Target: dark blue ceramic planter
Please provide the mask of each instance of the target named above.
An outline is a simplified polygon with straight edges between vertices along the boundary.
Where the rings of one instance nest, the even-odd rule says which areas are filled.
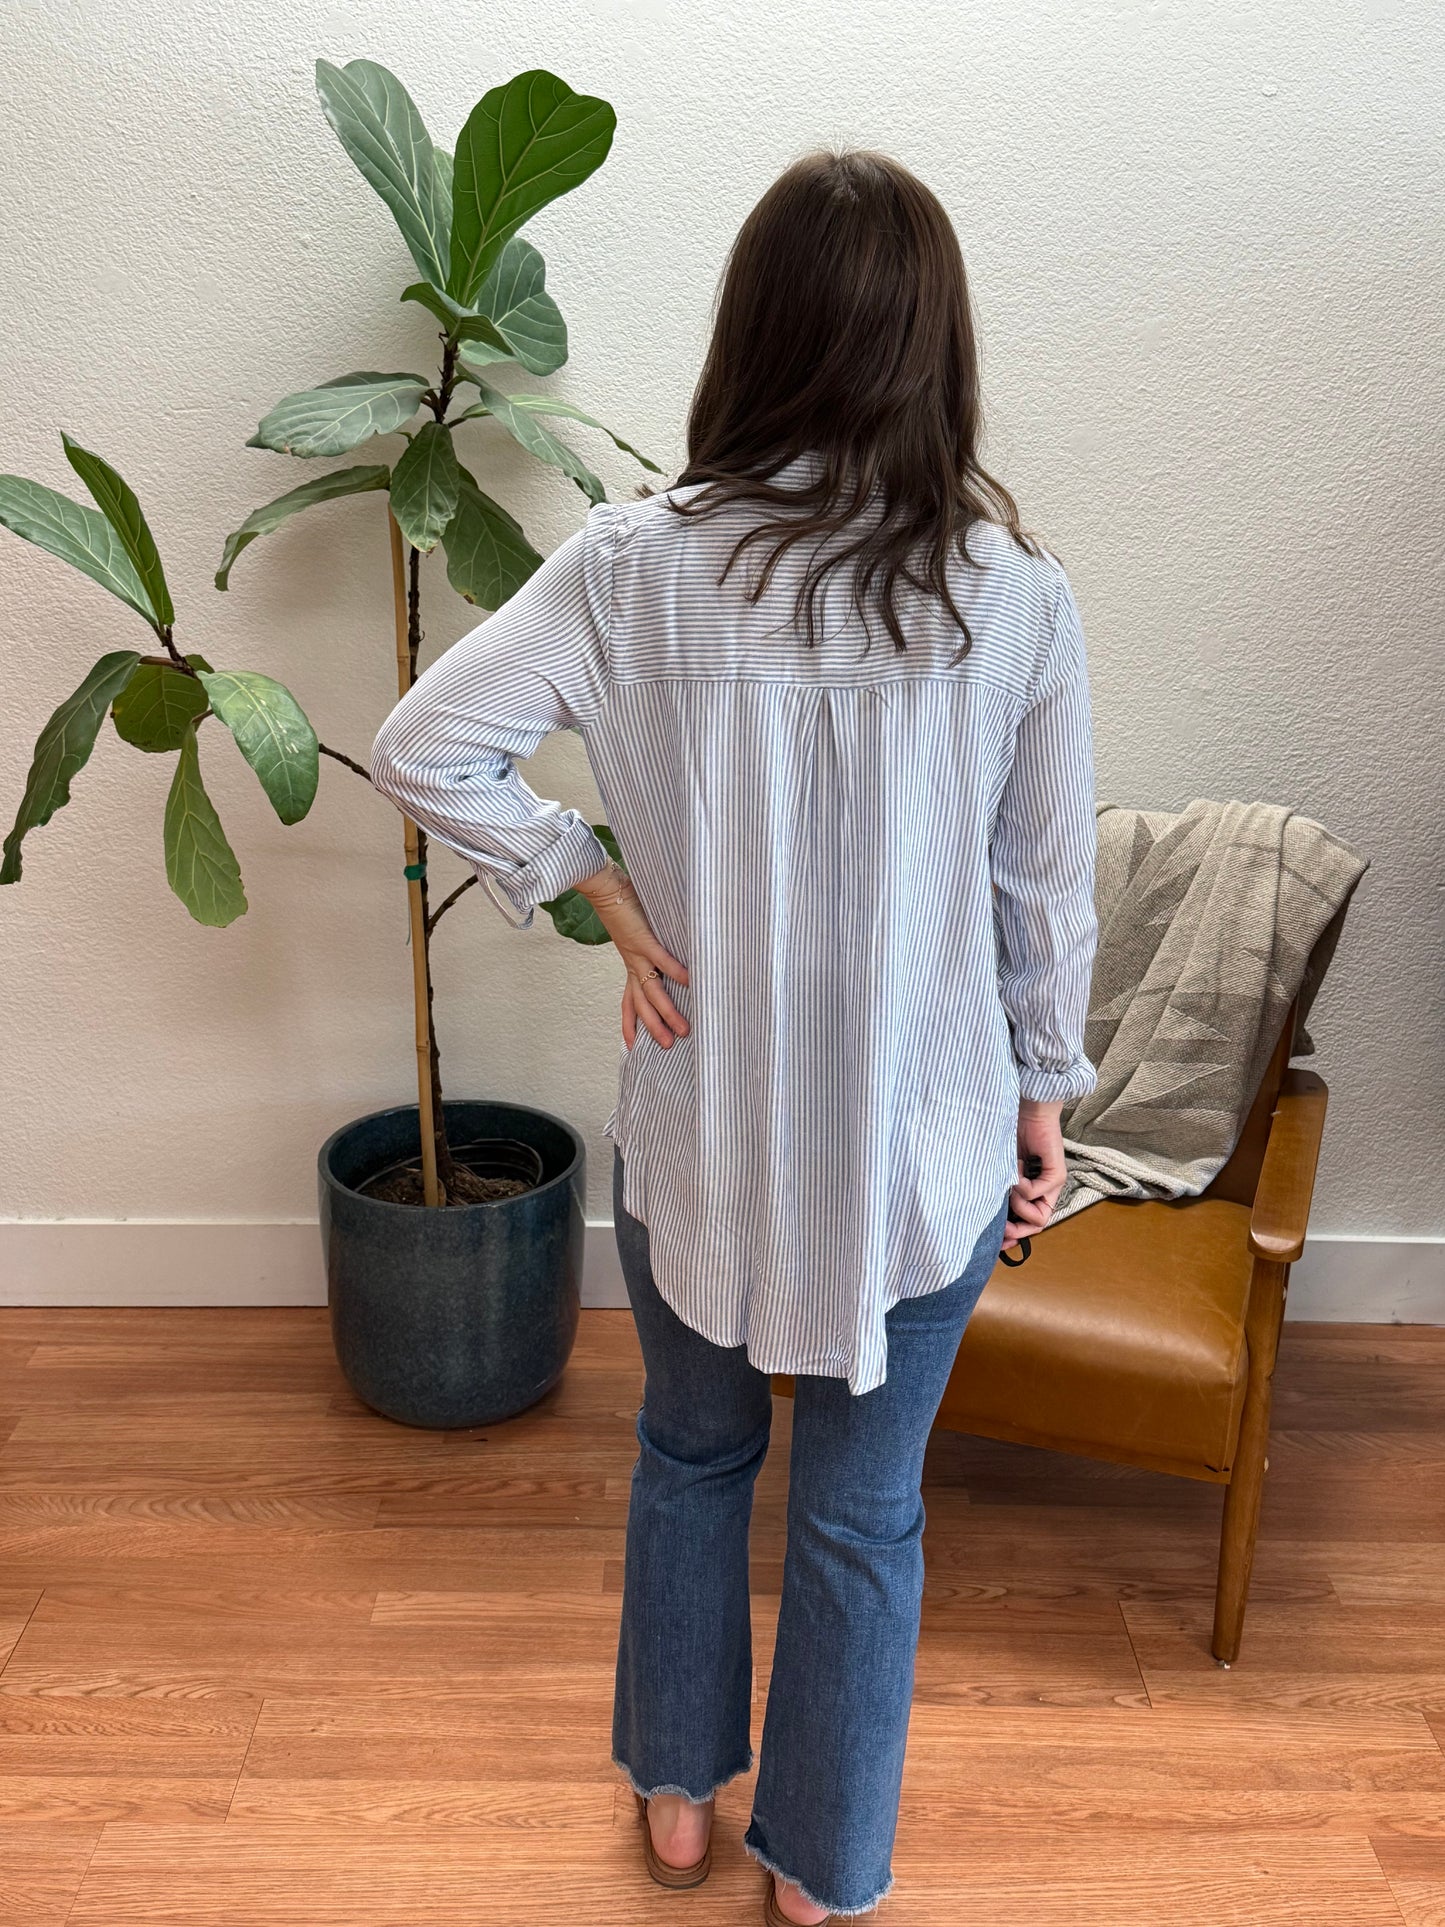
[[[561,1376],[577,1330],[584,1233],[585,1151],[571,1126],[541,1111],[515,1105],[458,1101],[444,1105],[449,1137],[454,1146],[494,1137],[532,1145],[542,1160],[542,1182],[522,1195],[489,1203],[431,1210],[361,1196],[356,1187],[393,1161],[419,1153],[418,1111],[414,1105],[376,1113],[345,1126],[328,1139],[319,1154],[319,1201],[333,1339],[338,1360],[351,1387],[364,1402],[392,1420],[429,1429],[476,1427],[514,1415],[542,1397]]]

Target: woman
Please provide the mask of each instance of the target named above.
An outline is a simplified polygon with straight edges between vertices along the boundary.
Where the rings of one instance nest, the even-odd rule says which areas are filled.
[[[785,1576],[747,1848],[769,1871],[765,1919],[801,1924],[868,1910],[889,1887],[922,1590],[922,1454],[966,1323],[1001,1249],[1047,1223],[1065,1176],[1059,1112],[1095,1084],[1081,1043],[1095,939],[1090,721],[1080,618],[1062,567],[1021,529],[1012,497],[981,468],[978,369],[963,262],[947,215],[922,183],[884,156],[820,153],[788,169],[749,217],[732,252],[689,425],[689,463],[673,490],[596,510],[507,605],[427,670],[380,731],[373,777],[426,830],[468,859],[513,922],[571,887],[592,899],[626,967],[613,1175],[616,1233],[646,1368],[629,1514],[613,1752],[636,1793],[649,1871],[669,1887],[707,1876],[714,1792],[751,1766],[748,1529],[753,1484],[769,1443],[770,1372],[796,1373]],[[580,814],[534,796],[514,768],[550,730],[580,729],[626,868],[617,868]]]

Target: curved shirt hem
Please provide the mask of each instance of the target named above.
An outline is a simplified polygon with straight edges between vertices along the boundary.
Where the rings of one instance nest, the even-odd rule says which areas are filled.
[[[801,1357],[788,1352],[786,1345],[761,1341],[744,1332],[724,1335],[685,1305],[686,1291],[659,1273],[657,1251],[649,1249],[654,1286],[675,1316],[698,1336],[724,1349],[743,1349],[749,1365],[767,1375],[818,1376],[846,1380],[851,1395],[861,1397],[885,1384],[887,1375],[886,1315],[900,1302],[929,1296],[957,1282],[966,1271],[982,1235],[992,1221],[1017,1174],[1016,1152],[1011,1148],[1007,1172],[996,1184],[997,1197],[971,1231],[965,1223],[962,1254],[920,1274],[927,1282],[901,1286],[884,1294],[878,1302],[882,1357],[875,1368],[870,1362],[860,1365],[858,1352],[826,1351]],[[647,1184],[639,1169],[646,1156],[632,1158],[618,1136],[615,1112],[603,1132],[613,1143],[623,1162],[623,1208],[647,1229],[646,1220],[628,1199],[629,1190],[638,1201]]]

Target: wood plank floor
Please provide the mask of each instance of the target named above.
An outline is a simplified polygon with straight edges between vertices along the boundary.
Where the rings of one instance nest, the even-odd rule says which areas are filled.
[[[714,1877],[696,1894],[664,1895],[642,1876],[630,1804],[609,1761],[610,1688],[640,1365],[627,1313],[589,1311],[565,1383],[529,1415],[474,1435],[419,1434],[371,1416],[343,1386],[316,1310],[2,1310],[0,1321],[0,1927],[648,1927],[719,1927],[758,1919],[762,1877],[741,1851],[749,1783],[723,1795]],[[1445,1329],[1293,1326],[1286,1330],[1254,1597],[1239,1666],[1220,1672],[1207,1655],[1219,1495],[1207,1487],[940,1433],[929,1452],[927,1594],[894,1893],[880,1913],[899,1927],[1369,1927],[1445,1926]],[[758,1493],[754,1555],[759,1723],[781,1570],[789,1402],[779,1401],[775,1448]]]

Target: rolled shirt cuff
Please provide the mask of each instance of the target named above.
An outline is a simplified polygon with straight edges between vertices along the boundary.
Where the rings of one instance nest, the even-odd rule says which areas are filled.
[[[568,812],[558,835],[535,857],[505,869],[499,861],[473,862],[479,879],[502,915],[518,929],[531,927],[536,904],[554,899],[605,868],[610,855],[588,823],[577,812]]]
[[[1020,1100],[1049,1103],[1058,1102],[1070,1103],[1092,1092],[1096,1088],[1097,1074],[1093,1065],[1084,1057],[1063,1069],[1049,1069],[1020,1064],[1018,1070]]]

